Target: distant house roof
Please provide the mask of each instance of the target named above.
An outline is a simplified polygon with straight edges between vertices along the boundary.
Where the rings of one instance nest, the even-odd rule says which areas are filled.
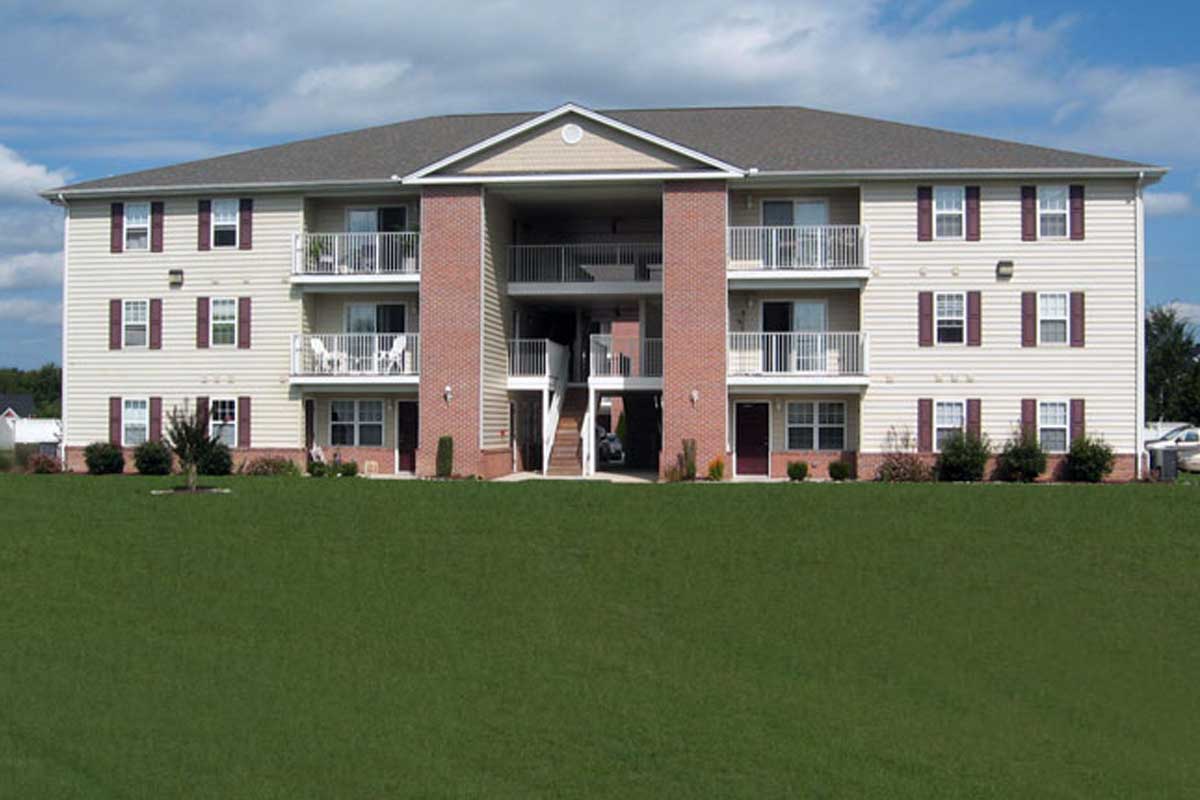
[[[29,394],[0,394],[0,416],[11,410],[17,417],[30,417],[34,412],[35,406],[33,396]]]
[[[1034,171],[1160,173],[1165,170],[1148,164],[802,107],[763,106],[759,107],[627,109],[592,112],[741,169],[761,173],[862,173]],[[542,112],[451,115],[427,117],[73,184],[44,192],[49,199],[60,193],[99,194],[137,189],[373,182],[385,182],[417,171],[480,142],[541,116]]]

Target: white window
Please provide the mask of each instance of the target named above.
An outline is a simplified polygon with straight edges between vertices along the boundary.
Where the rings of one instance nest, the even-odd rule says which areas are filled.
[[[792,450],[815,450],[816,432],[813,403],[809,402],[789,402],[787,406],[787,449]]]
[[[787,449],[792,450],[842,450],[845,446],[846,407],[844,402],[788,402],[787,407]]]
[[[964,401],[957,400],[955,401],[937,401],[935,405],[935,419],[934,423],[935,445],[936,450],[940,451],[945,441],[957,434],[964,432],[966,414]]]
[[[127,348],[144,348],[148,346],[148,314],[149,300],[124,300],[123,305],[122,323],[123,329],[123,338],[122,347]]]
[[[935,297],[935,317],[936,341],[940,344],[962,344],[964,340],[966,322],[965,315],[965,293],[938,293]]]
[[[383,400],[335,400],[330,403],[330,445],[335,446],[383,446]]]
[[[237,339],[238,306],[236,298],[213,298],[211,302],[210,317],[210,343],[215,346],[231,346],[236,345]]]
[[[212,204],[211,224],[212,228],[212,247],[237,248],[238,242],[239,200],[235,198],[213,199]]]
[[[237,446],[237,403],[235,399],[215,399],[211,401],[209,420],[209,436],[215,436],[228,447],[233,448]]]
[[[135,447],[147,441],[149,428],[148,399],[133,399],[127,398],[123,400],[122,419],[122,445],[126,447]]]
[[[1038,295],[1038,332],[1040,344],[1064,344],[1068,342],[1069,330],[1069,298],[1067,293],[1043,293]]]
[[[1064,238],[1068,236],[1068,190],[1066,186],[1041,186],[1037,188],[1039,227],[1039,236],[1043,238]]]
[[[125,203],[124,210],[124,250],[149,250],[151,210],[149,202]]]
[[[939,186],[934,188],[935,239],[960,239],[964,237],[965,223],[965,186]]]
[[[1038,435],[1041,446],[1046,452],[1067,452],[1069,441],[1069,409],[1067,401],[1049,401],[1039,403]]]

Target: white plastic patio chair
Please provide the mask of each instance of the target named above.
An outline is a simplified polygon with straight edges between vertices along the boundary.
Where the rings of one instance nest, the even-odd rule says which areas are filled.
[[[332,352],[327,349],[322,341],[316,337],[310,339],[310,345],[317,362],[319,371],[323,373],[336,372],[338,368],[344,364],[345,360],[344,354],[337,352]]]
[[[406,336],[397,334],[394,338],[390,348],[377,354],[377,368],[382,374],[403,373],[405,364],[407,345]]]

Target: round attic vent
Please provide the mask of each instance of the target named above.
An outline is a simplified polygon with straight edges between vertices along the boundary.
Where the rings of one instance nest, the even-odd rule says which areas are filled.
[[[583,138],[583,130],[579,125],[572,123],[565,124],[561,131],[561,135],[564,142],[570,145],[578,143]]]

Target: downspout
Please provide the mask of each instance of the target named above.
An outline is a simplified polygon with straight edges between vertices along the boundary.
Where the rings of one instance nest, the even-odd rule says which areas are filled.
[[[66,445],[67,439],[68,406],[67,401],[68,375],[67,355],[68,339],[68,274],[70,207],[63,193],[59,192],[56,200],[64,209],[64,225],[61,312],[61,356],[60,405],[60,425],[59,462],[65,471],[67,461]]]
[[[1135,291],[1136,307],[1136,378],[1137,382],[1135,406],[1136,410],[1135,445],[1136,450],[1135,465],[1135,477],[1140,480],[1143,476],[1143,459],[1144,447],[1146,368],[1145,341],[1145,245],[1143,192],[1145,172],[1139,170],[1135,187],[1135,260],[1136,286]]]

